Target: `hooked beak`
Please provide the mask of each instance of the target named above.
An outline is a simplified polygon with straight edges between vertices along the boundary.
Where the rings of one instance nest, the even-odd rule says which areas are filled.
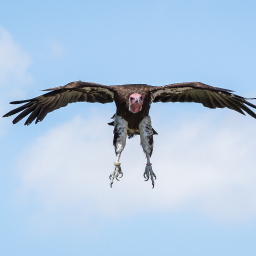
[[[130,96],[129,103],[129,111],[134,112],[132,113],[137,113],[137,112],[141,111],[143,102],[141,98],[141,95],[139,94],[133,94]]]

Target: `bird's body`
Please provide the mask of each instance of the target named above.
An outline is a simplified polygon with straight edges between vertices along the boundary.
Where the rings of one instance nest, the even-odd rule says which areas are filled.
[[[173,84],[162,86],[151,86],[144,84],[132,84],[126,85],[108,86],[92,83],[77,81],[58,87],[45,90],[50,92],[32,99],[20,101],[11,102],[11,104],[18,104],[25,103],[25,104],[7,113],[4,117],[10,116],[19,113],[19,114],[13,121],[14,125],[27,115],[29,115],[24,125],[29,125],[36,119],[35,123],[43,120],[48,113],[65,106],[69,103],[78,102],[90,102],[109,103],[114,101],[116,105],[116,112],[113,117],[114,121],[108,124],[114,126],[114,138],[113,142],[117,158],[113,172],[110,176],[112,186],[114,179],[122,176],[122,173],[119,160],[126,143],[127,136],[130,138],[136,134],[141,136],[141,144],[147,158],[146,168],[144,174],[145,180],[151,179],[153,187],[156,177],[152,169],[150,159],[153,149],[153,135],[158,133],[152,128],[149,112],[151,103],[156,102],[191,102],[200,103],[209,108],[222,108],[226,107],[236,111],[242,114],[246,112],[256,119],[256,115],[249,107],[256,108],[254,104],[248,102],[246,98],[233,94],[232,91],[207,85],[202,83],[196,82]]]
[[[122,85],[116,88],[117,93],[116,91],[114,98],[116,105],[117,109],[116,114],[120,116],[124,119],[128,121],[128,125],[129,129],[136,130],[138,130],[139,126],[139,124],[142,120],[143,118],[149,114],[150,104],[151,103],[150,94],[148,90],[148,86],[144,84],[134,84],[132,85]],[[142,95],[143,101],[143,106],[142,110],[136,113],[131,112],[129,109],[129,97],[135,92],[141,95]]]

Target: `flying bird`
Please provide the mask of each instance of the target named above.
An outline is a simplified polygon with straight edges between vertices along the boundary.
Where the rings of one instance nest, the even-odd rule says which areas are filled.
[[[30,125],[35,119],[35,123],[42,121],[48,113],[74,102],[107,103],[115,102],[116,106],[116,112],[112,118],[114,121],[108,124],[114,126],[114,136],[113,143],[116,155],[116,162],[114,162],[114,169],[110,176],[110,186],[112,186],[114,179],[118,180],[124,175],[121,168],[120,157],[122,152],[126,144],[126,137],[131,138],[135,135],[140,135],[141,145],[146,156],[147,160],[144,175],[146,181],[151,180],[153,188],[155,183],[156,176],[153,171],[150,159],[153,149],[153,135],[158,134],[152,127],[151,120],[149,113],[151,103],[162,102],[190,102],[201,103],[204,107],[213,108],[228,108],[236,111],[244,115],[244,111],[256,119],[256,115],[248,106],[256,109],[256,105],[246,101],[250,99],[239,96],[235,94],[230,90],[214,87],[198,82],[192,82],[178,83],[162,86],[150,86],[146,84],[130,84],[111,86],[88,82],[77,81],[66,84],[68,85],[43,90],[49,92],[37,97],[26,100],[9,102],[12,104],[24,104],[4,115],[6,117],[19,113],[17,117],[13,120],[13,124],[15,124],[28,115],[25,125]]]

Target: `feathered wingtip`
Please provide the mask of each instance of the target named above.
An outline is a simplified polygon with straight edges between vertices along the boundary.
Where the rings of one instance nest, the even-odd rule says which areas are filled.
[[[256,98],[243,98],[246,100],[246,104],[250,106],[251,107],[252,107],[256,109],[256,105],[253,104],[247,101],[248,100],[256,100]]]
[[[24,117],[36,108],[36,106],[35,106],[30,102],[28,102],[28,103],[13,110],[4,115],[3,117],[8,117],[18,113],[22,111],[24,111],[18,115],[12,122],[14,124],[16,124],[18,122]],[[29,125],[31,122],[27,120],[25,123],[25,125]]]
[[[19,104],[28,102],[28,103],[24,105],[10,111],[3,116],[4,117],[8,117],[13,115],[23,110],[28,107],[29,104],[30,106],[30,100],[25,100],[21,101],[14,101],[9,103],[12,104]]]
[[[20,104],[25,103],[31,101],[31,99],[27,100],[15,101],[13,101],[8,104]]]
[[[256,100],[256,98],[243,98],[246,100]]]

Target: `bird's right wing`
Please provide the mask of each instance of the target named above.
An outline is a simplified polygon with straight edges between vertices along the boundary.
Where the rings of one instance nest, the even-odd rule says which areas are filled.
[[[7,117],[21,112],[13,121],[14,125],[26,116],[29,115],[24,125],[29,125],[36,119],[35,123],[43,120],[48,113],[65,106],[70,103],[79,102],[88,102],[95,103],[93,102],[105,103],[114,102],[114,91],[112,87],[94,83],[90,83],[86,82],[76,81],[63,86],[53,88],[44,90],[49,92],[40,96],[28,100],[16,101],[10,102],[10,104],[20,104],[25,103],[25,104],[7,113],[2,117]]]

